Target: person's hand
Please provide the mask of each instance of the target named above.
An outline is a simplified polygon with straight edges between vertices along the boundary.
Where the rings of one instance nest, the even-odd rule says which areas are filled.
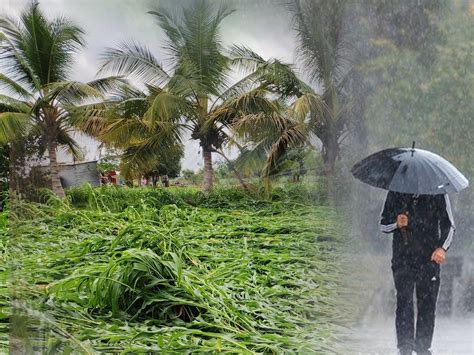
[[[432,253],[431,260],[437,263],[438,264],[442,264],[446,259],[446,253],[444,249],[442,248],[438,248]]]
[[[404,228],[408,226],[408,219],[407,215],[403,214],[399,214],[397,217],[397,227],[400,228]]]

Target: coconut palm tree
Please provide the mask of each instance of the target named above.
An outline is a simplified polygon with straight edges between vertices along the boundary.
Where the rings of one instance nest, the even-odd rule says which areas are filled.
[[[76,141],[72,137],[73,128],[70,118],[70,110],[81,103],[104,100],[104,93],[113,88],[121,80],[115,77],[100,79],[85,83],[69,80],[74,55],[84,46],[83,30],[65,18],[60,17],[52,20],[47,19],[41,11],[38,2],[34,2],[23,11],[18,20],[2,16],[0,22],[0,86],[9,94],[0,96],[0,105],[5,113],[0,114],[0,135],[11,142],[20,138],[25,133],[37,139],[38,145],[48,152],[52,191],[59,196],[65,196],[59,177],[59,166],[57,160],[57,148],[64,148],[75,156],[80,156],[80,151]]]
[[[326,117],[328,109],[322,97],[315,92],[310,86],[300,79],[294,66],[275,59],[266,60],[248,48],[244,47],[235,47],[231,50],[240,69],[250,73],[241,80],[234,86],[241,90],[251,86],[256,86],[262,91],[269,92],[274,99],[273,103],[277,108],[272,112],[265,114],[242,115],[234,119],[231,126],[234,140],[240,143],[241,154],[237,162],[240,168],[257,165],[261,167],[261,174],[268,188],[271,176],[280,172],[285,155],[292,149],[299,149],[305,147],[312,146],[312,125],[314,120]]]
[[[144,116],[144,122],[156,132],[161,132],[152,140],[163,147],[171,140],[181,145],[186,132],[194,139],[199,141],[204,161],[204,175],[203,190],[207,192],[212,188],[213,182],[212,153],[224,155],[222,149],[229,140],[229,133],[235,118],[253,114],[272,114],[280,109],[278,103],[269,96],[268,87],[252,84],[251,75],[247,76],[245,82],[240,81],[233,85],[229,85],[231,72],[241,61],[245,61],[238,47],[225,48],[220,37],[220,23],[233,12],[225,4],[216,9],[205,0],[198,0],[183,9],[179,16],[164,9],[149,12],[156,18],[159,26],[167,38],[164,46],[169,64],[165,69],[147,48],[134,42],[123,43],[117,47],[108,49],[104,54],[100,73],[112,73],[116,75],[125,75],[138,80],[150,90],[150,105]],[[157,145],[149,144],[141,153],[157,154]],[[99,134],[105,127],[98,125],[92,125],[95,129],[95,134]]]
[[[122,85],[112,92],[107,100],[101,103],[82,106],[73,111],[72,120],[75,126],[80,127],[84,132],[92,134],[107,147],[113,148],[120,151],[120,166],[121,174],[127,179],[140,178],[148,173],[158,165],[168,161],[181,158],[183,153],[180,134],[179,123],[163,122],[156,120],[150,120],[148,114],[156,97],[161,91],[157,88],[144,91],[129,85]]]
[[[351,108],[351,104],[344,93],[345,87],[351,76],[353,55],[350,43],[347,18],[349,7],[349,2],[345,0],[326,1],[322,0],[292,0],[288,5],[294,16],[294,25],[299,43],[298,52],[303,65],[309,75],[309,79],[322,90],[321,94],[324,110],[318,110],[310,113],[311,117],[311,131],[322,141],[322,153],[325,174],[330,175],[334,173],[335,163],[340,152],[341,142],[348,126],[349,112]]]

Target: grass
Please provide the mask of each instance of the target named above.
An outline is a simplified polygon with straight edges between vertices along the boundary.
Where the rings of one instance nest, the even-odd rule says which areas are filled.
[[[337,259],[339,244],[334,213],[330,208],[313,204],[310,192],[295,188],[291,191],[279,190],[264,200],[255,192],[250,194],[237,189],[221,189],[206,197],[194,189],[103,188],[95,189],[85,187],[68,191],[69,203],[51,199],[45,205],[19,203],[9,214],[15,228],[10,227],[9,270],[10,302],[13,306],[10,323],[16,325],[10,340],[24,351],[97,353],[210,352],[251,353],[313,352],[328,353],[336,351],[338,331],[335,324],[340,317],[337,310],[338,274]]]

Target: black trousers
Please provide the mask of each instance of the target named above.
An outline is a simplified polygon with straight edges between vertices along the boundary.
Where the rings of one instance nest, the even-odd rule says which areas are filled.
[[[397,345],[399,349],[409,349],[421,352],[429,350],[431,346],[434,329],[436,304],[440,282],[440,266],[432,261],[421,263],[410,262],[405,260],[392,260],[392,268],[397,297],[396,320]],[[414,291],[416,291],[417,317],[416,320],[416,331],[414,321]]]

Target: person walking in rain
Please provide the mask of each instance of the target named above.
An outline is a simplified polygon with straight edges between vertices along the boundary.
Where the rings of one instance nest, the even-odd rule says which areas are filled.
[[[455,229],[450,201],[447,194],[427,195],[408,194],[389,191],[386,199],[381,217],[380,226],[381,231],[385,233],[393,233],[393,244],[392,268],[397,300],[396,313],[396,322],[397,346],[401,355],[412,354],[412,350],[419,354],[431,354],[430,350],[434,331],[436,305],[440,280],[440,265],[446,260],[446,253],[450,246],[454,235]],[[414,315],[414,289],[416,293],[417,317],[415,328]]]

